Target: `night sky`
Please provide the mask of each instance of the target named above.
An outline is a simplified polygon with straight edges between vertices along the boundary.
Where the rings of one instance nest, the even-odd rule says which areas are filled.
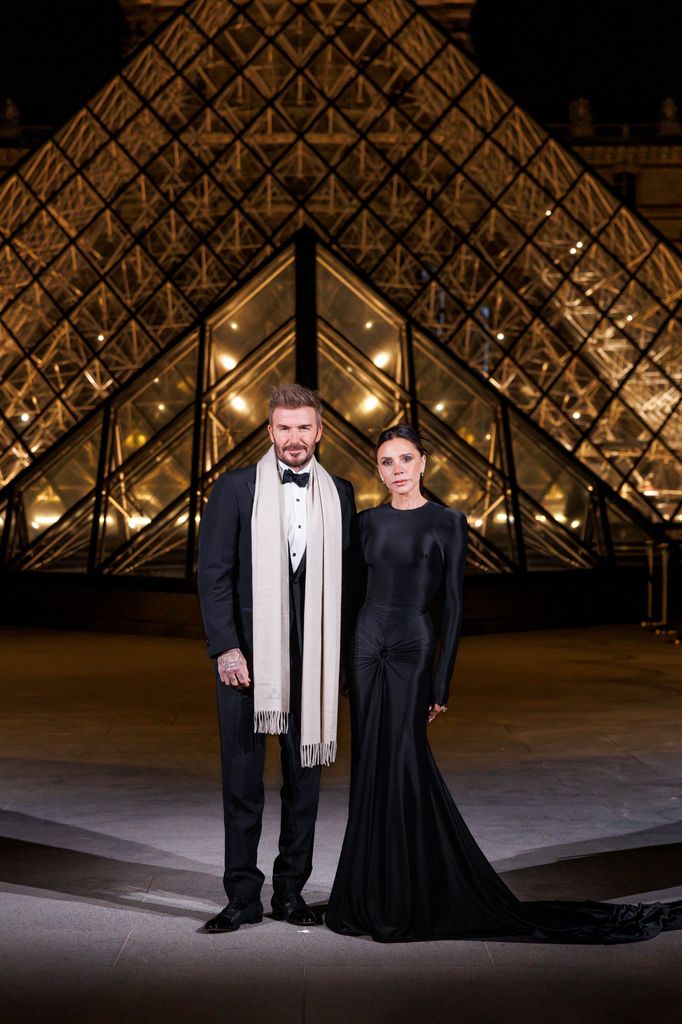
[[[117,0],[0,0],[0,98],[12,98],[19,108],[24,123],[56,125],[73,113],[105,82],[120,69],[125,25]]]
[[[566,122],[568,99],[586,94],[591,100],[595,122],[656,122],[662,98],[671,94],[682,108],[682,0],[478,0],[472,19],[472,34],[478,61],[516,100],[545,122]],[[120,68],[125,25],[117,0],[0,0],[0,99],[10,97],[18,104],[24,123],[56,125],[65,119]]]
[[[472,36],[479,64],[517,101],[544,122],[567,122],[567,101],[583,95],[591,100],[594,122],[655,123],[662,99],[671,95],[682,108],[682,3],[678,0],[489,0],[478,0],[472,16]]]

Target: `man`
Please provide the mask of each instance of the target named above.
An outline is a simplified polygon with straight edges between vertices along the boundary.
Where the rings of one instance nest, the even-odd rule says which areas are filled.
[[[261,921],[263,912],[260,896],[264,875],[256,866],[264,800],[263,775],[266,732],[279,734],[283,778],[279,853],[273,866],[273,916],[299,926],[319,923],[300,893],[311,873],[321,765],[331,763],[335,755],[341,637],[343,564],[350,550],[351,526],[355,509],[351,483],[329,475],[313,456],[322,433],[321,406],[318,394],[294,383],[273,389],[269,401],[269,437],[273,445],[259,463],[224,474],[216,482],[203,515],[199,547],[198,586],[210,657],[215,658],[220,729],[225,829],[225,887],[229,904],[204,927],[209,932],[235,931],[243,924]]]

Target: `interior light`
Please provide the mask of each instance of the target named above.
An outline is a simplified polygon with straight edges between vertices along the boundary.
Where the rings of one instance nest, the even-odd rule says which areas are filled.
[[[474,525],[476,528],[480,528],[483,524],[483,519],[479,518],[478,518],[474,520]]]
[[[376,355],[373,359],[373,363],[379,368],[384,368],[387,364],[389,360],[389,354],[383,351],[376,354]]]
[[[374,325],[373,321],[366,321],[364,327],[365,325],[365,329],[371,329]]]
[[[230,323],[230,328],[234,331],[238,330],[238,326],[237,322],[233,321],[231,322]]]
[[[367,412],[371,412],[377,408],[379,404],[378,399],[373,395],[369,395],[362,403],[362,407],[363,411]]]
[[[503,332],[498,332],[496,336],[497,340],[502,341],[504,340],[505,336]]]
[[[436,412],[441,412],[443,411],[445,406],[443,402],[440,402],[436,404],[434,408]]]
[[[658,489],[651,488],[647,488],[643,490],[643,496],[654,497],[658,497],[659,493]]]
[[[534,517],[537,522],[541,523],[545,523],[547,520],[546,516],[543,514],[536,514]]]
[[[490,433],[486,433],[484,437],[485,440],[490,441],[491,439],[491,435]]]
[[[572,529],[577,529],[580,525],[580,520],[576,519],[573,519],[570,524]]]
[[[552,211],[551,209],[547,209],[545,212],[545,216],[548,217],[552,215]]]
[[[555,515],[556,522],[557,521],[561,523],[565,523],[566,521],[566,517],[563,513],[559,512]]]
[[[569,251],[571,255],[575,255],[577,252],[577,251],[576,247],[571,247]]]
[[[154,383],[157,384],[159,383],[159,377],[155,377],[153,380]]]
[[[241,412],[246,411],[247,407],[245,400],[240,396],[234,396],[231,400],[230,404],[236,409]]]
[[[159,411],[165,411],[166,406],[165,405],[164,403],[159,403],[157,407]]]
[[[576,241],[576,247],[577,249],[581,249],[583,247],[583,243],[582,241],[578,241],[577,243]]]
[[[105,336],[104,335],[100,333],[97,337],[98,342],[102,342],[105,340]]]
[[[36,515],[32,525],[36,528],[43,526],[49,526],[57,522],[60,517],[57,515],[41,515]]]
[[[131,529],[140,529],[144,526],[148,526],[152,521],[148,515],[131,515],[128,519],[128,524]]]
[[[633,316],[632,314],[628,314],[626,317],[626,321],[630,322],[633,320]]]
[[[21,414],[20,419],[21,421],[25,423],[29,421],[31,416],[27,413],[25,412]]]
[[[507,521],[507,514],[504,512],[498,512],[495,516],[495,521],[499,523],[503,523]]]
[[[579,420],[581,417],[581,413],[578,411],[574,411],[571,415],[574,420]]]
[[[220,354],[219,360],[224,369],[229,371],[233,369],[237,365],[237,361],[229,354]]]

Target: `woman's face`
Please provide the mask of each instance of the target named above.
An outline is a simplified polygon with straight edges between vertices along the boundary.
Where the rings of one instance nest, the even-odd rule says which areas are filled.
[[[393,494],[409,495],[419,487],[420,478],[425,466],[425,458],[413,443],[404,439],[394,438],[382,444],[377,453],[377,463],[380,476]]]

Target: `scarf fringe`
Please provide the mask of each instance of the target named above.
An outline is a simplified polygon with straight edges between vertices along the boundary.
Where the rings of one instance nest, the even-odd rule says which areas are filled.
[[[313,767],[318,765],[327,766],[331,765],[336,758],[337,744],[335,740],[322,743],[314,743],[302,745],[300,749],[301,763],[302,767]]]
[[[258,733],[276,735],[287,733],[289,725],[289,713],[281,710],[258,710],[254,716],[254,732]]]

